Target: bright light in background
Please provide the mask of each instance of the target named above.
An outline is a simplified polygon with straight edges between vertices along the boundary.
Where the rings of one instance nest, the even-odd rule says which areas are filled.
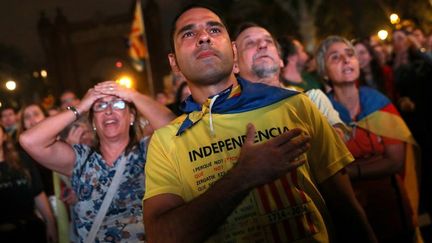
[[[118,68],[122,68],[123,67],[123,63],[121,61],[117,61],[115,64],[116,67]]]
[[[0,102],[0,107],[2,107],[2,102]]]
[[[385,40],[388,36],[388,32],[385,30],[381,30],[377,32],[379,33],[377,34],[380,40]]]
[[[48,75],[46,70],[42,70],[41,69],[40,74],[42,78],[46,78],[47,76]]]
[[[10,81],[7,81],[5,85],[8,90],[12,91],[16,89],[16,82],[12,80],[8,80]]]
[[[400,19],[398,15],[394,13],[390,15],[390,21],[392,24],[396,24],[400,22]]]
[[[133,80],[128,76],[123,76],[116,80],[117,83],[128,88],[132,88],[133,86]]]

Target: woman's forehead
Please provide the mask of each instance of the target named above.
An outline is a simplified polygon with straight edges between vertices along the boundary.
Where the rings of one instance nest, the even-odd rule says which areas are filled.
[[[340,49],[344,49],[348,48],[348,45],[346,43],[342,42],[336,42],[332,44],[331,44],[329,48],[329,50]]]
[[[26,108],[25,109],[23,113],[35,112],[36,111],[42,112],[42,111],[38,105],[31,105]]]
[[[326,53],[326,56],[328,56],[334,53],[342,52],[353,51],[354,49],[350,46],[343,42],[336,42],[332,44],[331,44],[328,49]]]
[[[95,101],[98,102],[107,102],[115,100],[119,100],[120,98],[116,96],[112,95],[109,95],[105,96]]]

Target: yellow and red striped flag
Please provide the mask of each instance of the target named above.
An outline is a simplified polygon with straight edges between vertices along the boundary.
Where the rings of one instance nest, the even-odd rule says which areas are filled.
[[[132,24],[131,32],[129,36],[129,56],[131,57],[133,66],[139,71],[143,71],[144,67],[144,62],[149,56],[147,46],[146,44],[145,31],[141,6],[141,1],[137,0],[134,14],[134,18]]]

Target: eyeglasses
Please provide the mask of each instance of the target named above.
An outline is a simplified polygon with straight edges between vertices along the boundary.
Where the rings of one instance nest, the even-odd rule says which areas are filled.
[[[101,112],[105,110],[106,110],[110,105],[113,110],[124,110],[126,107],[126,102],[123,100],[114,100],[110,101],[99,101],[94,104],[93,109],[94,112]]]

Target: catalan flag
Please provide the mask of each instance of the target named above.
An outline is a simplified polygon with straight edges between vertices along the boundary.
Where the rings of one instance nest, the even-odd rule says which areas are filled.
[[[416,227],[415,238],[415,242],[423,242],[419,232],[418,223],[419,197],[419,188],[418,179],[420,175],[420,153],[418,145],[409,129],[393,104],[384,96],[375,90],[361,86],[360,91],[360,101],[362,108],[361,113],[357,116],[358,120],[355,124],[360,127],[377,135],[399,140],[405,142],[405,159],[403,171],[400,174],[404,186],[406,190],[412,213],[412,221]],[[343,121],[347,124],[352,124],[350,114],[338,103],[334,100],[333,96],[329,96],[335,108],[339,113]]]
[[[134,14],[134,18],[132,24],[131,32],[129,36],[129,56],[131,57],[133,66],[140,72],[144,70],[144,61],[148,60],[149,56],[145,36],[145,29],[142,12],[140,0],[137,0]]]

